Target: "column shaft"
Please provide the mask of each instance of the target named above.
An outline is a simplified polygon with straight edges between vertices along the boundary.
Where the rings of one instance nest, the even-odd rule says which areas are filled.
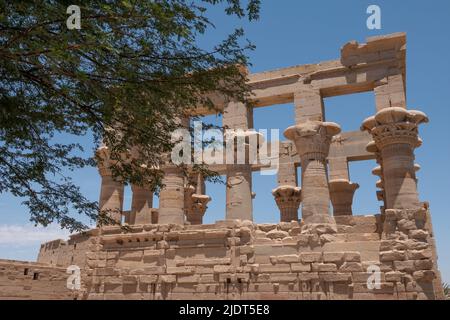
[[[176,224],[184,224],[184,177],[181,170],[175,166],[168,166],[164,168],[165,174],[163,180],[163,184],[165,185],[160,192],[158,218],[158,223],[163,224],[173,223]]]
[[[101,179],[101,190],[100,194],[99,205],[100,211],[104,211],[107,212],[108,216],[118,223],[121,223],[121,219],[122,215],[124,194],[124,187],[122,183],[118,182],[113,179],[112,175],[103,175]]]
[[[384,198],[386,205],[386,209],[415,209],[421,207],[417,191],[417,182],[415,173],[416,169],[414,162],[414,148],[420,146],[421,142],[418,136],[418,125],[429,121],[424,113],[414,110],[408,110],[398,107],[390,107],[378,111],[376,115],[368,118],[363,123],[361,129],[369,131],[373,137],[374,141],[368,144],[367,150],[373,152],[377,153],[381,156],[382,184],[384,191]]]
[[[329,190],[326,159],[328,155],[332,137],[340,132],[340,127],[335,123],[316,121],[309,121],[290,127],[284,133],[287,138],[295,142],[296,148],[301,160],[302,176],[302,217],[305,223],[309,224],[320,223],[334,223],[334,219],[329,214],[330,195]]]
[[[301,157],[302,177],[302,196],[303,200],[302,209],[302,216],[306,223],[311,223],[330,222],[329,215],[330,194],[329,192],[326,165],[324,159],[310,159],[307,157]]]
[[[331,200],[333,207],[333,216],[351,215],[353,214],[352,210],[352,206],[354,194],[359,185],[351,182],[345,179],[337,179],[329,181],[330,190],[330,194]]]
[[[114,180],[110,167],[111,165],[110,153],[107,146],[103,145],[96,152],[97,157],[99,158],[98,167],[101,178],[101,187],[99,201],[99,207],[100,213],[103,213],[114,221],[115,223],[120,224],[122,220],[122,216],[124,195],[124,186],[122,182]],[[99,226],[106,222],[100,221],[96,222]]]
[[[296,147],[290,142],[280,142],[279,151],[279,166],[277,174],[277,178],[278,186],[283,186],[287,185],[297,187],[297,169],[294,162],[292,162],[292,149]]]
[[[227,163],[226,170],[227,179],[226,198],[226,219],[230,219],[253,220],[252,193],[252,174],[251,165],[247,162],[244,164],[233,164]],[[223,118],[223,125],[228,127],[228,129],[238,129],[247,130],[253,127],[253,118],[252,109],[239,102],[231,102],[226,106]],[[236,150],[236,148],[231,148],[231,150]],[[236,159],[234,154],[233,158]]]
[[[153,204],[153,193],[149,190],[143,187],[139,186],[132,185],[132,200],[131,209],[130,224],[136,224],[136,222],[146,222],[151,223],[151,219],[152,211],[151,211]]]
[[[230,219],[253,220],[252,210],[253,212],[251,187],[252,179],[252,172],[250,166],[245,164],[241,165],[237,164],[235,165],[227,165],[227,178],[226,201],[226,219]]]
[[[420,203],[417,191],[414,164],[414,156],[412,147],[408,144],[391,144],[382,148],[381,153],[383,160],[383,165],[384,187],[386,194],[386,201],[387,208],[397,208],[399,209],[420,207]]]

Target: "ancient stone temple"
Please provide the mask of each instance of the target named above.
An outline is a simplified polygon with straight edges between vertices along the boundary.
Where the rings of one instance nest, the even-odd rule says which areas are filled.
[[[252,109],[234,101],[217,106],[223,109],[223,124],[235,129],[253,129],[253,108],[294,102],[293,126],[284,129],[285,140],[279,142],[278,186],[269,194],[258,194],[258,197],[272,197],[279,209],[279,223],[257,224],[253,222],[253,211],[252,172],[262,170],[262,165],[251,163],[215,165],[211,169],[227,176],[225,211],[224,219],[211,225],[202,223],[211,199],[201,176],[185,177],[177,166],[169,163],[164,168],[164,189],[160,192],[159,208],[153,208],[153,194],[144,187],[132,186],[132,202],[130,211],[123,209],[124,185],[113,179],[107,163],[99,168],[101,179],[100,208],[110,210],[112,219],[129,226],[128,232],[119,226],[104,226],[71,236],[68,241],[56,240],[42,245],[37,263],[0,262],[3,271],[0,281],[9,281],[9,291],[0,289],[1,296],[38,298],[45,294],[34,275],[44,270],[48,275],[42,278],[61,291],[55,298],[104,299],[289,299],[299,300],[328,299],[444,299],[428,202],[420,201],[416,172],[420,167],[415,163],[414,150],[420,146],[419,127],[429,121],[425,114],[406,105],[405,77],[406,35],[401,33],[369,38],[363,45],[353,40],[342,47],[339,59],[316,64],[302,65],[247,75],[253,91]],[[373,115],[361,122],[361,131],[342,132],[339,124],[325,121],[323,98],[372,91],[375,97],[374,104],[360,107],[373,108]],[[373,160],[378,164],[371,173],[380,177],[374,199],[380,201],[380,213],[363,217],[352,210],[353,197],[361,182],[350,181],[348,166],[351,161]],[[81,268],[81,290],[65,290],[64,268],[74,264]],[[107,157],[108,149],[105,145],[97,152]],[[296,178],[300,167],[301,179]],[[204,115],[209,110],[199,110]]]

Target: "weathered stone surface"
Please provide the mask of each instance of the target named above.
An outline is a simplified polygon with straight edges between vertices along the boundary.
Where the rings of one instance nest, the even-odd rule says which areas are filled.
[[[320,252],[302,252],[304,253],[300,253],[300,260],[304,263],[308,263],[317,262],[321,261],[322,257],[322,253]]]
[[[392,272],[387,272],[385,275],[385,280],[388,282],[401,282],[403,278],[405,275],[405,273],[396,271],[390,271]]]
[[[270,264],[263,264],[259,265],[259,272],[276,272],[274,273],[281,272],[290,272],[290,265],[288,264],[278,264],[274,265]]]
[[[425,249],[423,250],[408,250],[406,254],[409,260],[415,260],[428,259],[432,258],[432,251],[429,249]]]
[[[390,282],[384,282],[380,283],[379,288],[376,287],[372,289],[367,288],[367,283],[355,283],[353,288],[353,292],[356,293],[369,293],[377,295],[380,294],[387,294],[391,295],[394,294],[395,290],[394,283]],[[391,300],[396,298],[391,296]]]
[[[159,277],[159,281],[163,283],[175,283],[176,281],[176,276],[174,275],[160,275]]]
[[[339,271],[342,272],[359,272],[363,271],[361,263],[355,262],[345,262],[340,266]]]
[[[122,276],[122,281],[124,285],[132,285],[137,283],[138,282],[138,278],[136,276],[130,275],[125,275],[127,276]]]
[[[281,239],[289,236],[289,233],[285,231],[279,230],[270,230],[266,235],[267,238],[274,239]]]
[[[152,284],[157,282],[158,276],[156,275],[144,275],[139,277],[139,282],[145,284]]]
[[[317,280],[319,279],[319,275],[318,272],[300,272],[299,274],[298,272],[298,277],[299,281],[306,281]]]
[[[344,258],[344,252],[323,252],[323,261],[326,262],[336,262],[334,263],[341,262]]]
[[[300,262],[300,257],[297,255],[284,255],[282,256],[277,256],[271,257],[271,260],[273,260],[275,264],[276,263],[293,263]]]
[[[298,277],[296,273],[276,273],[270,275],[270,281],[273,282],[296,282]]]
[[[120,253],[119,258],[119,259],[127,261],[139,261],[141,260],[143,256],[143,252],[141,251],[129,251],[131,252],[126,252]]]
[[[311,264],[297,263],[293,263],[292,262],[291,267],[292,272],[306,272],[311,271]]]
[[[199,283],[200,279],[200,275],[196,274],[191,274],[193,275],[178,275],[177,278],[177,283],[182,284],[187,284],[187,283],[191,284],[195,284]]]
[[[418,281],[424,281],[428,282],[434,280],[436,277],[435,272],[431,270],[421,270],[419,271],[415,271],[413,274],[414,279]]]
[[[414,261],[414,266],[416,270],[431,270],[433,267],[433,261],[431,260],[418,260]]]
[[[336,273],[332,272],[328,273],[324,272],[320,272],[322,273],[319,273],[319,278],[327,282],[347,282],[351,281],[352,275],[351,273]]]
[[[215,265],[213,268],[214,272],[217,273],[228,273],[236,271],[234,266],[224,265]]]
[[[336,264],[330,263],[312,263],[311,267],[312,269],[312,271],[325,272],[333,272],[337,271],[338,268],[337,268]]]
[[[351,262],[360,262],[361,260],[361,256],[360,252],[346,251],[348,252],[344,252],[344,261]]]
[[[380,253],[380,261],[383,262],[396,261],[405,260],[406,256],[404,251],[391,250],[393,251],[385,251]]]
[[[367,283],[367,280],[374,274],[371,272],[364,271],[362,272],[352,272],[352,276],[353,280],[354,283],[359,282],[363,283]],[[380,276],[380,279],[383,283],[385,280],[385,274],[386,273],[382,272],[378,275]],[[363,270],[365,270],[364,267]]]
[[[166,272],[169,274],[183,275],[184,274],[193,274],[195,271],[195,267],[191,266],[185,266],[181,267],[167,267]]]
[[[411,272],[415,271],[414,261],[410,260],[406,261],[395,261],[393,262],[395,269],[396,270],[406,272],[412,273]]]
[[[240,253],[243,254],[252,254],[254,251],[254,247],[252,246],[242,246],[238,249],[240,249]]]
[[[421,229],[416,229],[418,230],[410,230],[409,233],[409,237],[413,239],[422,240],[426,240],[429,235],[430,234],[426,231]]]

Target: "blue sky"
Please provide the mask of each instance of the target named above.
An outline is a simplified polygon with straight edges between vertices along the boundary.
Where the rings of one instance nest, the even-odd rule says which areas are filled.
[[[446,0],[420,1],[374,1],[352,0],[341,1],[327,0],[304,1],[284,0],[263,0],[261,19],[257,22],[249,23],[223,17],[217,9],[212,12],[216,28],[201,40],[204,45],[209,46],[227,34],[237,25],[243,25],[246,30],[246,35],[256,46],[256,50],[250,53],[252,66],[250,72],[256,72],[301,64],[313,63],[339,58],[341,46],[352,39],[362,43],[369,36],[399,32],[407,32],[407,108],[423,110],[430,118],[430,123],[420,127],[420,134],[425,143],[416,152],[416,162],[423,168],[418,172],[420,197],[423,202],[429,200],[438,250],[439,264],[444,281],[450,282],[450,252],[447,247],[450,243],[450,217],[448,213],[450,182],[450,132],[448,128],[450,112],[448,94],[450,90],[450,41],[448,20],[450,12],[450,2]],[[35,260],[40,242],[67,235],[56,227],[35,229],[29,226],[27,209],[20,205],[21,200],[3,193],[0,197],[0,258]],[[327,120],[339,123],[345,131],[359,129],[361,121],[375,112],[374,96],[372,92],[325,99],[325,115]],[[355,195],[353,214],[378,214],[380,205],[375,196],[375,183],[377,178],[370,173],[375,166],[374,161],[350,163],[350,176],[352,181],[361,184]],[[253,187],[256,197],[254,204],[254,217],[256,222],[276,222],[279,218],[279,213],[270,191],[276,186],[276,176],[263,176],[254,172]],[[287,104],[256,109],[254,115],[255,127],[263,129],[277,128],[281,131],[294,123],[293,104]],[[206,224],[224,218],[225,202],[225,186],[208,184],[207,193],[213,198],[205,217]],[[96,169],[90,168],[75,173],[74,178],[88,197],[97,201],[100,187],[100,179]],[[366,26],[366,9],[371,3],[381,6],[382,30],[368,30]],[[131,192],[128,187],[126,191],[126,210],[130,206]],[[90,137],[79,137],[80,141],[89,146]],[[208,117],[207,121],[215,121],[214,117]]]

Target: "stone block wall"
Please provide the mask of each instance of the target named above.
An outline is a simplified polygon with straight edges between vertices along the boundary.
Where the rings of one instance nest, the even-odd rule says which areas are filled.
[[[40,250],[38,255],[37,262],[60,267],[67,267],[71,265],[78,265],[82,270],[85,266],[86,254],[90,242],[90,238],[99,230],[93,229],[86,232],[73,235],[66,241],[59,239],[41,244]]]
[[[337,218],[337,226],[324,224],[304,225],[300,222],[287,222],[276,224],[254,224],[250,221],[228,220],[209,225],[186,226],[176,225],[149,225],[131,226],[131,232],[124,233],[119,227],[104,227],[99,235],[91,238],[83,282],[85,289],[83,299],[292,299],[296,300],[323,299],[441,299],[442,289],[437,280],[439,276],[436,266],[435,250],[424,237],[396,241],[403,245],[403,252],[382,238],[380,216],[350,216]],[[379,268],[380,286],[373,289],[367,287],[367,278],[373,274],[367,271],[375,266]]]
[[[41,244],[40,249],[38,255],[37,262],[44,263],[52,265],[57,265],[61,257],[61,253],[65,251],[67,242],[61,239],[57,239]]]
[[[21,300],[67,300],[77,298],[67,287],[66,283],[68,275],[65,268],[53,267],[45,264],[30,262],[26,262],[10,260],[0,260],[0,300],[20,299]]]

